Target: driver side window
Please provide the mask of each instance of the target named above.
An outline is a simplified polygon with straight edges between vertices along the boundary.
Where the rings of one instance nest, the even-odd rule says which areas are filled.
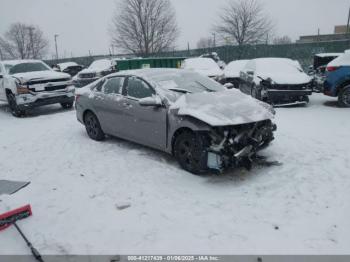
[[[155,93],[155,91],[147,84],[142,80],[134,77],[130,77],[128,80],[128,84],[126,92],[128,96],[133,98],[140,99],[153,96]]]

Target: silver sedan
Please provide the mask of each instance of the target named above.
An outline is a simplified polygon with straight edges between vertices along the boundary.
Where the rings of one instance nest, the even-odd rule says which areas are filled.
[[[242,166],[250,168],[252,159],[258,150],[266,146],[274,139],[273,132],[276,128],[272,121],[274,114],[273,109],[268,105],[236,90],[228,90],[218,83],[206,77],[190,71],[175,69],[142,69],[144,70],[125,71],[107,76],[77,91],[76,96],[76,106],[77,118],[85,127],[90,138],[99,141],[103,140],[107,134],[128,140],[169,153],[175,156],[182,168],[194,174],[198,174],[211,170],[221,171],[227,168]]]

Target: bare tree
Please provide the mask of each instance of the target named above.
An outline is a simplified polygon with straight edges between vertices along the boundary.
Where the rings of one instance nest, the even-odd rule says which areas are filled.
[[[173,49],[176,40],[179,32],[177,25],[175,12],[169,0],[121,0],[121,3],[115,13],[112,22],[110,30],[112,41],[112,45],[125,51],[140,55],[147,55]]]
[[[240,46],[248,44],[254,44],[264,42],[266,42],[267,36],[273,29],[272,23],[268,16],[264,13],[263,6],[256,0],[230,0],[221,12],[219,22],[215,27],[215,31],[225,40]]]
[[[290,44],[292,43],[292,39],[289,36],[285,35],[286,36],[278,37],[274,38],[273,40],[273,44],[277,45],[280,44]]]
[[[5,33],[3,38],[0,38],[0,47],[2,51],[2,55],[7,58],[16,59],[36,59],[41,58],[47,53],[49,44],[48,40],[44,37],[43,33],[39,27],[25,24],[21,23],[15,23],[10,26],[9,30]]]
[[[199,49],[203,49],[210,48],[214,47],[214,41],[212,37],[203,37],[202,39],[201,37],[197,43],[197,48]]]

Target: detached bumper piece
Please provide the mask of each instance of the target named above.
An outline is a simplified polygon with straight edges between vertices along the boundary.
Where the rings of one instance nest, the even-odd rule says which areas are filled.
[[[250,170],[252,166],[253,159],[257,152],[269,145],[269,144],[274,138],[273,133],[278,127],[269,120],[266,121],[230,127],[222,127],[215,130],[211,133],[212,144],[208,151],[207,165],[209,169],[221,172],[226,169],[231,168],[243,167]]]

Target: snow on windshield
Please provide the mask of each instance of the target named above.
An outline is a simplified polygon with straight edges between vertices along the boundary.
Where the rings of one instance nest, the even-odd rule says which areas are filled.
[[[260,73],[269,73],[274,72],[287,73],[291,73],[293,74],[302,72],[297,63],[298,62],[289,59],[269,58],[265,58],[263,59],[257,59],[255,60],[256,66],[256,71]]]
[[[225,74],[234,74],[238,77],[240,73],[245,66],[249,60],[236,60],[238,61],[233,61],[228,64],[224,70]]]
[[[192,72],[188,72],[185,70],[180,72],[165,73],[161,73],[157,74],[151,76],[150,79],[163,89],[171,90],[177,92],[185,92],[194,93],[208,91],[222,91],[226,89],[221,85],[215,81],[201,75],[197,73]]]
[[[110,68],[112,64],[110,60],[105,59],[103,60],[98,60],[93,62],[89,67],[89,69],[98,69],[103,70],[108,69]]]
[[[74,66],[78,66],[78,64],[74,62],[64,62],[66,63],[61,63],[57,65],[59,66],[61,71],[65,70],[66,68]]]
[[[209,58],[189,58],[191,59],[186,59],[184,62],[184,69],[220,69],[216,62],[213,59]]]

